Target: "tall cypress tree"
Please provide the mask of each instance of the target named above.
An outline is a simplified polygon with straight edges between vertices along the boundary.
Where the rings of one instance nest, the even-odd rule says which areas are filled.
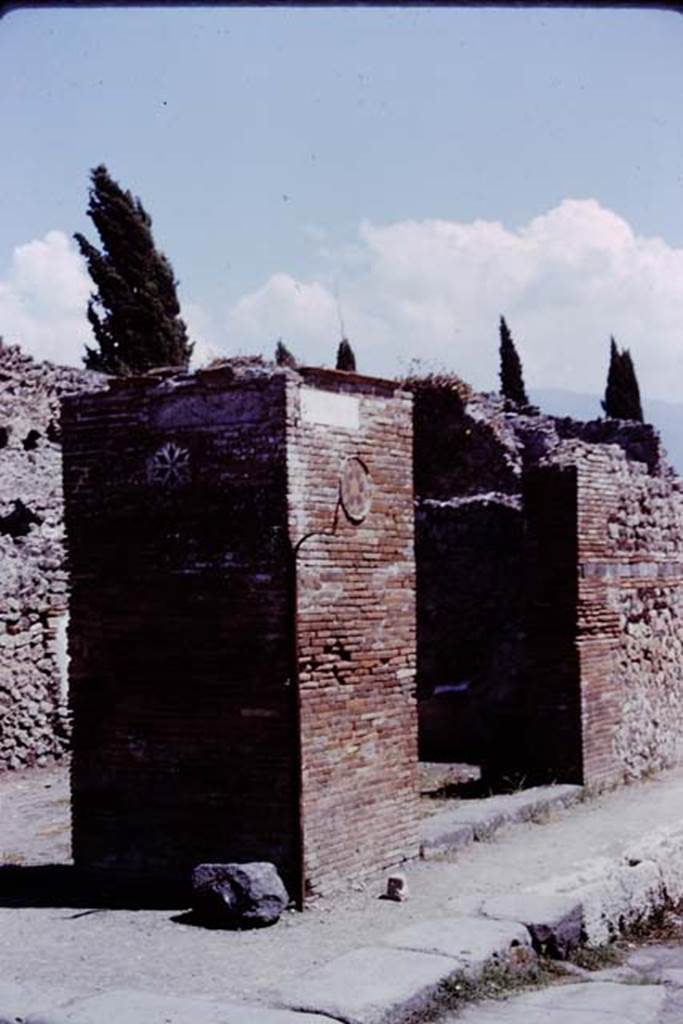
[[[86,347],[85,364],[88,368],[116,375],[143,373],[155,367],[172,366],[187,367],[194,346],[188,342],[186,326],[181,318],[175,279],[170,262],[155,247],[151,229],[152,220],[139,199],[121,188],[112,178],[103,164],[92,169],[87,212],[99,234],[102,248],[101,252],[80,233],[74,235],[96,288],[89,301],[87,313],[98,348]]]
[[[283,341],[279,339],[276,346],[275,355],[275,361],[278,366],[286,366],[292,368],[296,368],[297,364],[296,359]]]
[[[509,329],[503,316],[501,316],[499,329],[500,337],[500,370],[501,392],[505,398],[521,406],[527,406],[529,403],[524,384],[523,379],[521,362]]]
[[[625,349],[620,352],[613,336],[610,340],[610,359],[605,393],[605,397],[601,404],[606,416],[612,418],[643,421],[643,415],[639,387],[632,359],[629,350]]]
[[[353,372],[356,372],[356,362],[354,352],[347,338],[342,338],[337,351],[336,369]]]

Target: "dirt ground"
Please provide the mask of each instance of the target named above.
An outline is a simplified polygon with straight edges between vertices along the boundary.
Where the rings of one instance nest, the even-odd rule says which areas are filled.
[[[107,989],[125,987],[179,995],[210,995],[233,1000],[246,999],[257,1002],[277,980],[296,974],[359,946],[370,945],[395,928],[433,917],[473,911],[488,896],[505,893],[575,869],[580,862],[596,856],[612,855],[649,832],[681,818],[683,806],[683,769],[577,805],[543,823],[516,824],[500,831],[491,842],[476,843],[443,862],[416,862],[406,866],[411,895],[405,903],[392,903],[378,898],[383,889],[383,878],[314,904],[303,913],[289,912],[273,928],[246,932],[207,931],[183,921],[183,907],[162,910],[109,908],[79,904],[56,877],[46,899],[31,890],[37,864],[69,864],[68,789],[66,768],[62,766],[0,775],[0,850],[8,867],[0,870],[7,877],[0,889],[0,968],[3,981],[63,990],[75,995],[90,995]]]
[[[0,864],[27,865],[53,863],[61,864],[70,862],[71,854],[70,825],[70,803],[68,763],[62,762],[51,767],[10,772],[0,775]]]

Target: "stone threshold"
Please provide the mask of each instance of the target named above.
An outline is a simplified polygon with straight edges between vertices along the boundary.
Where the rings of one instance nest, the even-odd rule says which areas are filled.
[[[511,824],[543,820],[552,813],[568,808],[578,801],[583,791],[583,786],[562,784],[536,787],[509,794],[503,794],[484,798],[458,801],[455,807],[448,807],[431,815],[421,823],[420,855],[425,859],[442,857],[476,841],[486,841],[504,826]]]

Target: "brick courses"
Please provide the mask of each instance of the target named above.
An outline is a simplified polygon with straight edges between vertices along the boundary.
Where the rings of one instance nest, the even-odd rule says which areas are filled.
[[[548,558],[565,549],[567,562],[553,578],[544,567],[545,583],[529,564],[543,608],[530,629],[528,652],[534,681],[532,703],[539,698],[543,676],[551,696],[546,720],[530,707],[530,748],[540,752],[535,764],[544,762],[546,775],[601,785],[633,780],[677,763],[681,759],[683,727],[683,495],[681,482],[669,473],[653,475],[645,463],[630,461],[618,446],[568,442],[560,446],[549,463],[531,474],[527,489],[531,537]],[[542,737],[574,734],[575,740],[557,745],[554,759]],[[564,481],[562,508],[552,502],[560,479]],[[575,758],[567,753],[573,744]]]
[[[508,775],[548,781],[625,782],[680,760],[683,684],[678,666],[683,642],[683,533],[681,484],[667,463],[656,431],[649,425],[607,419],[585,423],[541,415],[520,414],[498,396],[475,394],[456,378],[439,376],[406,382],[415,392],[415,445],[418,666],[420,753],[424,759],[478,763],[493,784]],[[444,685],[454,692],[433,692]]]
[[[326,891],[344,880],[362,875],[370,867],[385,867],[417,853],[417,731],[415,689],[415,578],[413,544],[412,401],[394,385],[335,372],[303,371],[306,385],[346,394],[359,403],[360,431],[304,421],[297,411],[297,387],[289,385],[288,443],[290,536],[297,551],[298,635],[300,667],[305,877],[308,892]],[[339,469],[346,459],[361,458],[372,478],[372,504],[367,518],[357,526],[348,520],[339,504]]]
[[[74,856],[80,867],[117,876],[183,882],[200,860],[273,860],[294,895],[320,893],[416,853],[416,740],[414,686],[414,567],[412,551],[411,400],[390,385],[349,374],[276,370],[250,363],[166,379],[150,377],[114,383],[109,392],[64,403],[66,517],[72,576],[71,697],[74,720],[73,798]],[[345,460],[361,458],[371,472],[372,508],[363,523],[352,524],[339,504],[339,474]],[[357,424],[324,423],[302,409],[301,390],[330,407],[341,394],[357,406]]]

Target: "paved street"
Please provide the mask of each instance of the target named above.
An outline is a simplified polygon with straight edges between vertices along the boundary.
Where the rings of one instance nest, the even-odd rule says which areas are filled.
[[[640,948],[632,953],[622,967],[592,973],[576,983],[556,985],[546,989],[516,996],[504,1001],[490,1001],[468,1007],[462,1013],[445,1015],[439,1024],[555,1024],[681,1024],[683,1020],[683,946],[662,944]]]
[[[345,1021],[355,1024],[398,1024],[414,997],[433,990],[463,962],[480,965],[489,951],[526,948],[513,917],[507,924],[511,931],[483,928],[481,909],[508,900],[528,900],[528,893],[573,873],[590,881],[596,864],[623,862],[627,851],[678,823],[683,805],[683,770],[511,824],[501,823],[497,830],[434,860],[407,864],[409,898],[401,904],[380,899],[386,878],[379,876],[334,897],[314,901],[305,913],[286,912],[274,928],[243,932],[206,930],[192,925],[184,907],[114,906],[78,895],[70,885],[68,784],[65,766],[10,774],[0,778],[0,847],[5,863],[0,872],[0,1023],[19,1020],[39,1024],[186,1024],[190,999],[194,1024],[274,1024]],[[467,1024],[542,1024],[683,1024],[679,979],[683,976],[681,950],[635,951],[626,970],[587,976],[490,1005],[469,1007],[460,1019]],[[477,801],[438,803],[437,816],[472,819]],[[683,853],[677,837],[664,856],[672,881],[683,871]],[[656,866],[645,851],[628,873],[647,893],[648,871]],[[615,899],[620,892],[600,885],[597,891]],[[55,1012],[32,1021],[30,1015],[44,1008]],[[488,806],[500,810],[500,797]],[[117,1000],[125,1015],[113,1011]]]

